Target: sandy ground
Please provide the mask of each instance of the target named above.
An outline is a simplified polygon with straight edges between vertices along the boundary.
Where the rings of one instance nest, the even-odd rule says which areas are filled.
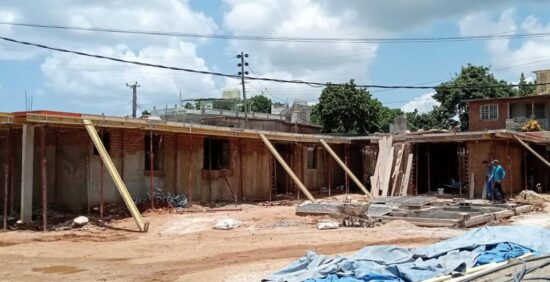
[[[440,228],[422,228],[403,222],[393,222],[373,228],[341,228],[334,230],[316,230],[315,225],[321,218],[294,216],[294,206],[267,206],[241,205],[242,211],[206,213],[177,214],[158,211],[143,215],[152,224],[148,233],[130,232],[136,229],[132,218],[110,223],[110,229],[89,225],[80,230],[43,232],[15,231],[0,233],[0,275],[2,281],[49,281],[53,280],[116,281],[259,281],[266,276],[302,256],[309,250],[331,255],[352,253],[367,245],[387,244],[411,247],[433,243],[462,233],[464,230]],[[517,220],[522,224],[530,223],[531,219],[538,225],[549,226],[548,211],[521,216]],[[232,230],[213,230],[212,226],[217,220],[229,217],[239,220],[242,226]]]

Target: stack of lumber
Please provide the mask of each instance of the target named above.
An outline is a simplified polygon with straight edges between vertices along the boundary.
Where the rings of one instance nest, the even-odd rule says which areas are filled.
[[[408,144],[392,145],[392,136],[388,137],[385,137],[378,141],[379,149],[376,166],[374,174],[371,178],[371,189],[373,197],[384,196],[406,196],[410,178],[410,174],[412,166],[413,154],[410,153],[406,154],[410,149]]]

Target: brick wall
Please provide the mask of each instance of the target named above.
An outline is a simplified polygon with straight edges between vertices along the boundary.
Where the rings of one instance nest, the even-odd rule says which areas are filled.
[[[496,101],[469,101],[469,131],[478,131],[500,129],[506,129],[507,109],[507,102],[495,100]],[[498,119],[494,120],[480,120],[480,106],[486,104],[498,104]]]

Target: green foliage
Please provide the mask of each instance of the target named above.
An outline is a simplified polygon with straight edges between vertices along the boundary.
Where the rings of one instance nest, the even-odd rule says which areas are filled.
[[[316,104],[312,106],[311,110],[310,119],[310,123],[317,125],[321,125],[321,119],[319,111],[319,104]]]
[[[329,84],[323,89],[317,106],[315,111],[319,118],[319,122],[324,132],[345,133],[372,133],[380,130],[380,126],[378,118],[383,107],[377,99],[373,99],[370,94],[366,89],[356,87],[353,79],[344,85],[333,85]]]
[[[257,95],[250,98],[249,98],[247,102],[250,106],[249,106],[252,112],[271,113],[272,100],[263,95]]]
[[[449,81],[443,83],[436,87],[436,92],[433,97],[441,104],[441,110],[444,111],[446,116],[453,116],[458,115],[462,130],[466,131],[468,128],[468,108],[466,101],[471,99],[488,98],[515,96],[516,92],[509,85],[506,81],[496,79],[490,72],[489,68],[482,66],[476,66],[468,64],[466,67],[462,67],[461,72]]]
[[[435,106],[431,112],[419,114],[417,110],[405,114],[407,119],[409,130],[416,131],[420,129],[424,130],[435,129],[446,129],[457,124],[452,118],[443,108],[439,106]]]
[[[396,117],[401,116],[404,114],[400,109],[392,109],[383,106],[380,110],[377,121],[380,131],[385,132],[389,132],[390,128],[390,124],[394,123]]]
[[[185,110],[186,109],[193,109],[195,108],[192,103],[188,102],[184,105]]]
[[[213,109],[232,110],[234,110],[234,102],[230,100],[214,100],[212,104]]]
[[[535,86],[533,82],[527,82],[525,77],[524,74],[525,73],[521,73],[520,79],[518,84],[518,88],[517,91],[519,96],[526,96],[535,95],[536,86]]]

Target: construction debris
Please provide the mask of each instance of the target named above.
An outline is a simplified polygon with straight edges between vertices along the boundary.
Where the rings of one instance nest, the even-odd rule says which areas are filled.
[[[339,224],[337,222],[329,220],[324,220],[316,224],[317,229],[322,230],[337,229],[339,228]]]
[[[134,199],[134,202],[138,205],[145,205],[150,203],[152,197],[155,203],[155,207],[163,207],[180,208],[184,208],[188,206],[188,201],[187,197],[183,194],[171,194],[173,193],[163,191],[161,188],[158,187],[154,190],[152,196],[150,192],[144,197]]]
[[[79,228],[84,226],[85,225],[89,223],[89,219],[87,217],[83,216],[77,216],[73,221],[73,225],[72,223],[73,228]]]
[[[233,229],[240,226],[240,222],[234,219],[230,218],[225,218],[227,219],[222,219],[217,221],[215,225],[212,227],[215,229],[224,230],[228,230]]]
[[[514,201],[520,203],[529,204],[533,204],[543,202],[547,202],[548,200],[542,196],[535,192],[531,190],[523,190],[515,198]]]

